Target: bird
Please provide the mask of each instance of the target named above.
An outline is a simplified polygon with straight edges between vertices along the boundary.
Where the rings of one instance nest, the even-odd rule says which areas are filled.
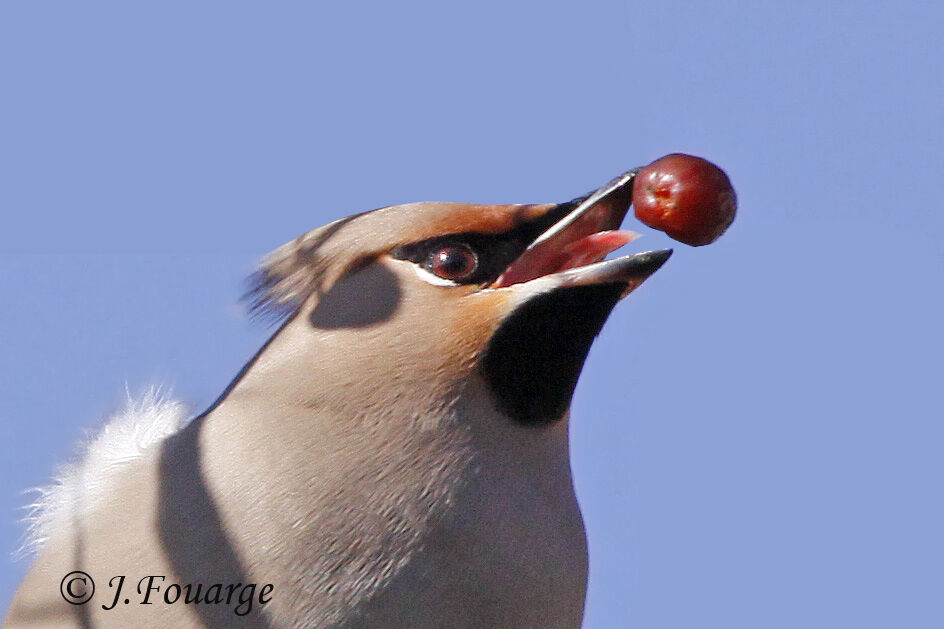
[[[28,549],[36,556],[5,617],[6,627],[507,627],[574,628],[582,624],[588,576],[587,536],[573,485],[568,442],[571,400],[589,350],[615,305],[666,263],[672,250],[656,250],[605,259],[637,235],[619,228],[630,206],[635,171],[628,171],[587,195],[562,203],[495,205],[429,202],[392,206],[355,214],[306,233],[262,258],[246,293],[250,311],[274,320],[275,331],[210,407],[191,418],[182,404],[154,393],[114,418],[32,506]]]

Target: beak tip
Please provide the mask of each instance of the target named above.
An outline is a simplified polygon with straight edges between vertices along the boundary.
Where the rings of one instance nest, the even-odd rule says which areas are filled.
[[[638,262],[635,266],[647,276],[652,274],[664,265],[666,261],[670,258],[673,253],[673,249],[664,249],[645,252],[632,256]]]

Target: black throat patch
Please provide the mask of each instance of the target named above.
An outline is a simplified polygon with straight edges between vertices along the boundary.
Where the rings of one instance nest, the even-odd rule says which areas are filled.
[[[536,297],[517,309],[500,327],[491,340],[479,368],[490,389],[496,397],[498,408],[515,421],[525,425],[543,426],[561,419],[569,406],[580,373],[591,345],[626,286],[623,282],[561,288]]]

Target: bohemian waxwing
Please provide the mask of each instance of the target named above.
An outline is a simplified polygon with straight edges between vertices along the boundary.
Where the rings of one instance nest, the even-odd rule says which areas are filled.
[[[180,404],[150,399],[107,425],[84,459],[65,471],[34,508],[32,542],[39,552],[6,617],[5,626],[144,627],[579,627],[582,618],[587,578],[586,538],[572,483],[568,450],[568,407],[587,352],[614,305],[663,264],[671,251],[653,251],[600,262],[609,252],[633,239],[630,232],[616,231],[630,204],[633,173],[627,173],[586,197],[562,204],[489,206],[451,203],[422,203],[384,208],[343,219],[305,234],[267,256],[254,279],[253,308],[283,316],[281,326],[208,411],[188,422]],[[84,606],[65,601],[92,595]]]

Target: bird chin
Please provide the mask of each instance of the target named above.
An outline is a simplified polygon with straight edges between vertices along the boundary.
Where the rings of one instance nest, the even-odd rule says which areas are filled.
[[[616,304],[659,268],[672,255],[670,250],[640,253],[564,271],[536,279],[517,286],[524,299],[502,322],[490,340],[479,367],[500,411],[518,424],[529,426],[545,426],[561,419],[569,407],[580,374],[590,348]]]
[[[491,339],[480,364],[480,371],[494,397],[499,411],[517,423],[527,426],[545,426],[560,420],[566,413],[589,349],[613,308],[623,295],[627,286],[623,281],[571,285],[563,285],[530,298],[512,312],[499,327]]]

